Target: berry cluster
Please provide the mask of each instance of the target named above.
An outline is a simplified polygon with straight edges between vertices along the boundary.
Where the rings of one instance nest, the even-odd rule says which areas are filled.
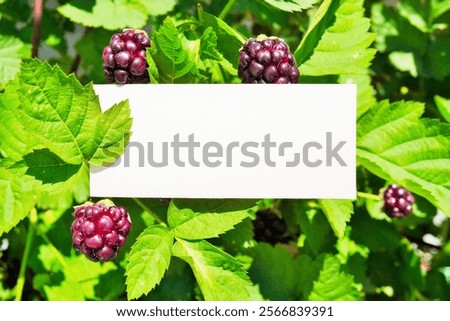
[[[290,237],[285,220],[269,209],[259,210],[256,214],[256,218],[253,222],[254,237],[256,241],[269,243],[273,245],[277,243],[287,243],[290,239]]]
[[[401,187],[396,184],[390,184],[383,194],[384,203],[383,210],[389,217],[401,218],[408,215],[412,213],[412,206],[415,200],[413,194],[405,188]]]
[[[117,255],[119,249],[125,244],[127,236],[131,227],[131,222],[128,212],[121,206],[116,207],[111,201],[105,200],[94,204],[89,202],[75,208],[74,214],[75,219],[71,227],[73,245],[74,249],[81,252],[89,259],[93,261],[109,261],[114,259]]]
[[[258,83],[279,84],[298,83],[299,72],[294,58],[290,51],[288,46],[282,39],[275,37],[267,37],[263,35],[255,39],[251,39],[245,43],[240,52],[239,61],[238,73],[241,78],[243,83]]]
[[[150,40],[144,31],[142,31],[131,29],[124,29],[121,33],[117,33],[112,36],[109,45],[104,48],[102,56],[103,62],[103,70],[108,82],[113,83],[125,84],[126,83],[149,83],[149,75],[147,69],[148,66],[146,60],[146,48],[151,46]]]

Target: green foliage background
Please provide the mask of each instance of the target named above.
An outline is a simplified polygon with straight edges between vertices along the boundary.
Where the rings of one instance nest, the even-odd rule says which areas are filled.
[[[34,7],[26,0],[0,0],[0,299],[5,300],[353,300],[450,300],[450,51],[450,2],[446,0],[254,0],[229,1],[123,0],[45,0],[38,58],[30,59]],[[71,248],[72,207],[89,199],[89,166],[113,162],[111,155],[121,154],[127,142],[122,139],[130,130],[132,121],[127,100],[102,113],[92,83],[105,83],[101,65],[101,53],[113,33],[128,27],[145,29],[151,37],[152,45],[147,52],[151,83],[240,83],[237,73],[239,49],[247,39],[263,33],[284,38],[289,45],[298,63],[301,83],[355,83],[358,87],[357,154],[358,200],[191,200],[175,199],[166,205],[155,199],[114,199],[115,203],[128,208],[134,226],[116,261],[105,263],[90,262]],[[391,183],[403,185],[413,192],[417,200],[412,215],[399,221],[382,214],[380,192]],[[255,235],[253,223],[261,210],[269,210],[286,223],[286,239],[271,245]]]

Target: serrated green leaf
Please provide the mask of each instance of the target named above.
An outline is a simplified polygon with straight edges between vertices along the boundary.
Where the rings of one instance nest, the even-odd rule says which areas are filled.
[[[368,49],[375,39],[375,35],[369,32],[370,24],[370,20],[364,17],[364,13],[363,0],[341,0],[340,5],[335,12],[335,21],[332,15],[338,1],[325,1],[319,9],[305,37],[295,52],[295,56],[300,67],[300,71],[302,75],[314,76],[348,74],[366,74],[371,61],[375,53],[375,49]]]
[[[182,41],[180,40],[179,35],[174,22],[169,16],[164,21],[163,25],[157,30],[159,31],[153,33],[152,42],[152,46],[149,51],[158,69],[159,77],[159,82],[168,83],[193,83],[198,82],[199,77],[199,73],[196,67],[195,62],[190,59],[187,49],[183,47]]]
[[[101,116],[97,126],[95,134],[97,147],[96,151],[89,160],[89,163],[93,165],[100,166],[108,163],[112,163],[122,154],[131,134],[132,119],[130,115],[130,110],[128,101],[123,101],[106,110]]]
[[[66,181],[54,184],[42,186],[38,199],[37,204],[40,208],[47,208],[68,209],[72,206],[74,201],[78,204],[84,203],[89,197],[89,165],[83,164],[78,172]]]
[[[294,260],[292,256],[286,249],[279,245],[274,247],[266,243],[260,243],[249,251],[254,259],[248,273],[255,284],[259,286],[261,293],[265,299],[272,300],[280,300],[284,301],[293,300],[298,300],[299,294],[297,288],[298,278],[298,274],[302,273],[298,261]]]
[[[228,61],[233,64],[234,68],[238,68],[238,57],[240,48],[242,47],[246,40],[242,35],[219,18],[218,18],[201,10],[200,9],[199,14],[200,23],[206,28],[211,27],[217,35],[217,46],[218,50],[224,57]]]
[[[434,100],[439,111],[444,119],[449,123],[450,123],[450,99],[446,99],[442,97],[438,96],[436,96],[435,95]]]
[[[168,221],[169,225],[173,230],[174,235],[186,239],[195,240],[215,237],[231,229],[237,224],[241,222],[249,215],[248,210],[256,205],[256,201],[252,200],[227,200],[221,199],[217,200],[211,199],[173,199],[169,206],[168,213]]]
[[[29,176],[14,173],[4,168],[0,167],[0,235],[10,230],[22,220],[26,217],[35,204],[36,200],[36,194],[39,183]]]
[[[357,133],[357,154],[358,162],[372,172],[388,181],[397,183],[426,198],[445,213],[450,216],[450,205],[448,201],[450,197],[450,126],[437,120],[419,119],[424,109],[423,104],[415,102],[399,102],[390,104],[385,100],[374,107],[359,119]]]
[[[320,268],[319,278],[315,281],[314,281],[312,290],[308,297],[308,300],[319,301],[351,300],[360,300],[362,296],[361,292],[356,289],[356,285],[353,281],[353,277],[352,276],[341,271],[341,267],[338,258],[328,254],[323,257],[322,265]]]
[[[343,238],[345,229],[354,211],[352,202],[349,200],[338,200],[324,199],[319,201],[320,204],[329,222],[335,233],[338,238]]]
[[[165,227],[161,225],[155,225],[144,230],[138,238],[136,242],[132,247],[129,256],[127,268],[125,274],[127,278],[126,282],[127,286],[128,300],[140,298],[139,297],[148,293],[160,282],[169,266],[172,254],[173,236],[171,232]]]
[[[162,15],[166,14],[172,10],[176,4],[176,0],[166,0],[160,1],[162,0],[140,0],[141,3],[145,6],[147,10],[149,15],[153,16]]]
[[[375,92],[373,87],[371,84],[371,77],[367,74],[363,75],[340,75],[338,81],[342,84],[357,84],[357,119],[366,112],[373,106],[377,103],[374,92]]]
[[[5,90],[0,96],[0,118],[2,121],[2,126],[0,126],[0,151],[4,156],[16,161],[20,161],[25,154],[32,152],[33,148],[38,148],[41,146],[38,138],[31,135],[27,132],[20,119],[17,109],[20,104],[18,93],[20,86],[17,79],[9,82]]]
[[[73,75],[66,76],[58,67],[51,67],[48,63],[37,60],[30,60],[23,62],[18,80],[5,89],[16,93],[5,96],[6,101],[2,103],[4,96],[0,96],[0,116],[4,116],[12,121],[5,124],[5,128],[0,132],[2,145],[10,145],[18,142],[25,146],[24,151],[30,148],[46,147],[68,164],[80,164],[91,159],[96,165],[101,161],[111,161],[113,157],[118,157],[120,149],[123,149],[124,139],[130,131],[131,124],[128,103],[121,103],[102,114],[98,98],[95,94],[91,83],[84,88]],[[15,147],[1,147],[10,149]]]
[[[149,67],[147,68],[149,75],[151,85],[152,84],[156,84],[158,83],[159,75],[158,69],[155,62],[154,61],[152,56],[151,55],[150,48],[147,48],[147,50],[146,59]]]
[[[203,60],[210,59],[219,61],[223,59],[222,54],[218,51],[217,46],[217,42],[218,38],[212,27],[207,27],[204,31],[200,39],[199,57]]]
[[[24,161],[15,166],[25,166],[27,169],[26,174],[31,176],[45,184],[55,184],[59,182],[63,182],[68,180],[80,170],[82,164],[69,164],[65,162],[55,154],[48,149],[38,149],[24,156]]]
[[[249,290],[252,284],[241,264],[234,259],[233,257],[214,246],[204,240],[198,241],[189,241],[178,239],[174,246],[173,251],[174,255],[186,261],[191,267],[205,299],[209,301],[246,300],[251,300]]]
[[[310,57],[326,29],[332,24],[335,18],[335,14],[340,5],[341,1],[324,0],[312,18],[311,22],[297,49],[295,50],[294,55],[296,59],[297,64],[300,65]]]
[[[310,8],[319,1],[317,0],[264,0],[266,3],[274,7],[283,11],[292,12],[299,12]]]
[[[20,67],[20,63],[22,59],[30,57],[31,51],[30,45],[25,44],[17,38],[9,36],[5,36],[0,34],[0,88],[8,82],[14,78]]]
[[[127,28],[140,28],[145,25],[147,18],[147,11],[145,6],[140,1],[118,0],[73,0],[57,8],[58,12],[65,17],[76,23],[79,23],[85,26],[92,27],[102,27],[109,30],[113,30]]]

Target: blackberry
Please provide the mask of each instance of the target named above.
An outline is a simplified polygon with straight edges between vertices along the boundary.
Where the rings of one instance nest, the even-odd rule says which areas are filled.
[[[390,184],[383,194],[384,204],[382,209],[385,213],[391,217],[397,218],[401,218],[408,215],[412,213],[412,206],[415,200],[414,197],[409,190],[396,184]]]
[[[258,83],[281,84],[298,83],[299,72],[294,58],[290,51],[288,46],[282,39],[275,37],[268,37],[264,35],[260,35],[255,39],[252,38],[246,42],[240,51],[238,73],[242,80],[242,83]]]
[[[121,206],[116,206],[109,200],[105,200],[95,203],[88,202],[80,206],[75,207],[74,215],[75,219],[71,227],[73,245],[74,249],[82,253],[89,259],[93,261],[109,261],[115,259],[120,248],[125,244],[127,236],[131,227],[131,222],[128,212]]]
[[[160,203],[164,205],[167,205],[171,202],[172,198],[159,198]]]
[[[264,242],[269,243],[273,245],[277,243],[288,243],[291,238],[285,220],[269,209],[265,209],[263,210],[259,210],[256,214],[256,218],[253,222],[254,237],[257,242]]]
[[[146,48],[151,46],[150,40],[144,31],[132,29],[125,29],[120,33],[116,33],[111,37],[109,45],[104,48],[102,56],[103,64],[103,71],[108,82],[113,83],[125,84],[126,83],[149,83],[149,75],[147,69],[148,65],[146,59]]]

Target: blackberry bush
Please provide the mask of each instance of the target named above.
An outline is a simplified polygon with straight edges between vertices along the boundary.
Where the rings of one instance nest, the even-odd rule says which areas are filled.
[[[125,84],[128,83],[149,83],[149,75],[147,69],[148,65],[146,61],[146,48],[151,46],[150,40],[144,31],[132,29],[125,29],[120,33],[116,33],[111,37],[109,45],[104,48],[102,56],[103,62],[103,71],[108,82],[113,83]]]
[[[262,35],[254,39],[248,40],[240,50],[238,73],[241,78],[243,83],[256,83],[283,84],[298,83],[299,73],[295,59],[291,53],[289,47],[282,39],[275,37],[268,37]]]
[[[415,200],[413,196],[410,191],[396,184],[392,184],[384,191],[383,196],[384,201],[383,210],[389,216],[397,218],[401,218],[408,215],[412,213],[412,206]]]
[[[76,250],[82,253],[89,259],[93,261],[109,261],[115,259],[119,249],[125,244],[127,236],[131,227],[131,222],[128,212],[121,206],[115,206],[109,199],[95,203],[88,202],[83,205],[76,207],[73,214],[75,219],[71,227],[73,246]]]

